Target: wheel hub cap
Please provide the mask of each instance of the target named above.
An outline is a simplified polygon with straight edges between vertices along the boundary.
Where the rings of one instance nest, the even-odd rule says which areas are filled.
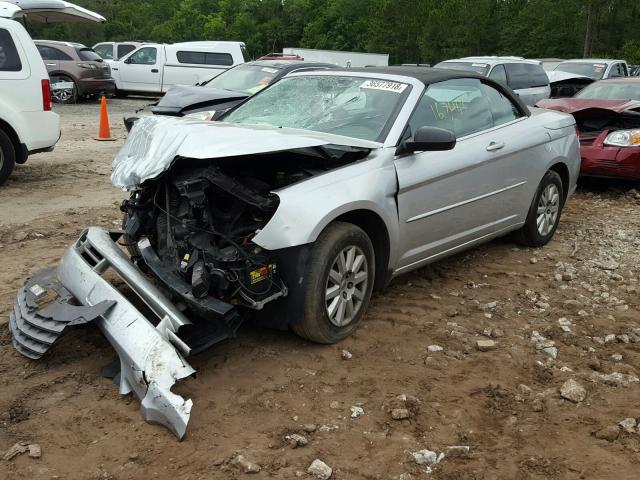
[[[326,312],[332,324],[340,327],[345,326],[352,322],[361,309],[368,283],[368,265],[365,255],[358,246],[349,246],[342,250],[333,261],[326,283],[325,300]]]

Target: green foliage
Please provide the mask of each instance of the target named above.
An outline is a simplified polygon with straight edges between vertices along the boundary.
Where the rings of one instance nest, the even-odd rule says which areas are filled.
[[[199,40],[243,40],[254,57],[293,46],[313,48],[389,53],[391,63],[432,63],[448,58],[472,55],[506,54],[530,57],[581,57],[583,53],[615,55],[640,64],[640,31],[637,20],[640,16],[640,2],[636,0],[136,0],[74,0],[80,5],[103,14],[109,20],[103,25],[63,24],[44,25],[29,23],[33,37],[82,42],[89,45],[106,40],[145,40],[163,42]]]

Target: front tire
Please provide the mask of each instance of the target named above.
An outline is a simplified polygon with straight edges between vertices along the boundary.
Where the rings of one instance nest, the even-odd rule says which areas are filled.
[[[546,245],[552,238],[556,230],[559,223],[564,201],[564,194],[562,181],[560,175],[554,171],[548,170],[539,185],[529,210],[525,224],[516,234],[516,241],[526,246],[533,247],[540,247]]]
[[[16,156],[15,148],[11,140],[4,131],[0,130],[0,185],[2,185],[9,177],[14,169]]]
[[[323,231],[313,245],[310,259],[307,289],[304,293],[304,303],[303,318],[291,326],[299,336],[318,343],[327,344],[336,343],[352,334],[361,322],[370,300],[375,278],[375,255],[371,241],[363,230],[352,224],[341,222],[334,222]]]

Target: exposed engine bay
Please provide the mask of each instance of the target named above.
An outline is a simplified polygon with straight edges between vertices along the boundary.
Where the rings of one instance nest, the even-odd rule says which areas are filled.
[[[605,130],[610,131],[640,128],[640,112],[635,110],[629,110],[619,113],[610,110],[595,108],[591,108],[574,112],[573,113],[577,126],[581,136],[590,137],[595,137]]]
[[[272,192],[364,157],[367,151],[350,147],[323,146],[268,154],[221,159],[216,162],[178,158],[172,168],[156,179],[146,182],[138,189],[132,192],[130,199],[123,202],[125,240],[134,259],[149,269],[171,289],[176,291],[176,274],[190,289],[189,302],[195,313],[209,315],[214,308],[209,308],[201,301],[210,297],[237,306],[260,311],[267,303],[287,295],[288,291],[277,257],[252,242],[252,238],[270,219],[278,207],[279,197]],[[147,237],[158,259],[139,251],[135,245],[143,237]]]

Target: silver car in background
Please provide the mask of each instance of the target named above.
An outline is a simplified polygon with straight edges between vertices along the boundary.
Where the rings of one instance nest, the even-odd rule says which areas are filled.
[[[157,116],[140,118],[114,162],[111,182],[132,194],[123,204],[123,232],[90,227],[66,253],[57,271],[37,272],[20,291],[11,323],[16,349],[33,359],[43,355],[68,323],[94,321],[117,350],[122,365],[117,377],[122,393],[133,391],[142,400],[144,418],[168,426],[178,437],[184,436],[192,404],[169,390],[175,381],[194,372],[184,358],[233,335],[244,317],[281,329],[291,329],[303,337],[319,343],[336,343],[351,334],[362,321],[374,288],[384,288],[392,278],[512,231],[519,243],[537,248],[552,240],[567,198],[575,190],[580,164],[578,140],[572,115],[527,107],[505,85],[473,72],[419,68],[366,68],[295,73],[276,82],[213,122]],[[153,315],[137,309],[101,275],[111,268],[149,308]],[[49,299],[45,308],[37,306],[40,295]],[[116,245],[118,240],[126,247],[132,260]]]
[[[466,57],[458,59],[446,60],[434,66],[438,68],[444,68],[457,69],[465,71],[472,71],[484,75],[509,87],[519,96],[523,103],[529,106],[535,105],[538,101],[549,98],[551,93],[550,82],[539,60],[530,60],[519,57],[493,56],[479,56],[477,57]]]

